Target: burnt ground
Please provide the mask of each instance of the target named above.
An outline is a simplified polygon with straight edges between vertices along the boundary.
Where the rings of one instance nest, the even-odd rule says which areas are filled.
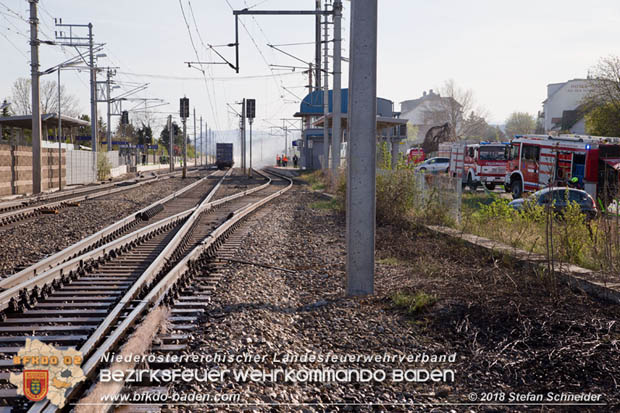
[[[321,207],[320,196],[298,186],[248,221],[250,227],[236,258],[297,270],[294,275],[273,269],[231,264],[213,297],[212,305],[193,336],[191,353],[203,354],[248,352],[267,356],[267,362],[252,364],[257,368],[353,368],[382,369],[449,368],[455,371],[454,381],[434,383],[355,382],[347,383],[257,383],[241,382],[177,384],[173,390],[234,393],[241,395],[241,405],[176,407],[175,411],[262,411],[285,412],[359,411],[506,412],[520,411],[597,412],[620,410],[620,351],[619,307],[602,303],[513,266],[510,261],[473,249],[415,225],[379,226],[377,230],[376,295],[364,298],[344,298],[345,268],[345,221],[341,213]],[[318,354],[457,354],[454,363],[360,362],[309,363],[272,361],[275,354],[303,354],[307,352]],[[513,394],[599,393],[603,406],[537,405],[501,405]],[[392,298],[396,292],[423,293],[437,300],[413,314],[395,305]],[[214,364],[190,366],[206,368],[246,368],[247,364]],[[474,397],[478,403],[485,397],[490,402],[470,405]]]

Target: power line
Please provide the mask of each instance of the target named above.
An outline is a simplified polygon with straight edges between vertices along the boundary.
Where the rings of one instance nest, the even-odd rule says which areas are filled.
[[[4,6],[10,13],[14,15],[18,18],[27,23],[29,23],[29,20],[24,17],[17,12],[13,10],[4,3],[5,2],[0,1],[0,5]]]
[[[4,34],[5,33],[0,32],[0,36],[1,34],[18,52],[28,61],[29,59],[24,52],[15,45],[9,38],[9,37]]]
[[[0,26],[0,27],[5,29],[10,32],[23,37],[28,40],[29,40],[29,36],[25,35],[25,34],[18,31],[9,27],[5,26]]]
[[[131,76],[138,76],[183,81],[188,80],[203,81],[203,77],[178,76],[132,72],[116,71],[119,73]],[[284,76],[288,76],[301,74],[301,72],[293,72],[289,73],[276,74],[254,75],[247,76],[225,77],[215,77],[210,80],[222,82],[241,80],[249,80],[253,79],[270,78],[276,76],[280,77]]]
[[[197,60],[200,61],[199,54],[194,43],[193,36],[192,36],[190,27],[186,17],[184,9],[182,4],[182,0],[179,0],[179,3],[184,21],[189,35],[191,44],[196,56]],[[203,75],[205,86],[210,103],[211,111],[215,119],[214,120],[216,124],[216,128],[219,129],[219,123],[214,108],[213,102],[211,101],[211,97],[209,93],[209,88],[207,78],[204,70],[200,70]]]
[[[190,0],[188,0],[188,3],[194,26],[200,42],[203,47],[208,52],[211,59],[211,50],[206,47],[198,27],[192,5]],[[217,103],[217,99],[216,90],[213,80],[212,81],[211,90],[207,89],[207,94],[213,108],[213,102]],[[213,78],[213,74],[210,65],[207,65],[207,69],[209,73],[211,79]],[[219,129],[219,124],[217,118],[215,119],[217,129]],[[219,112],[216,105],[215,112],[219,118]],[[212,101],[211,98],[210,91],[213,95]],[[211,45],[211,49],[213,48]]]

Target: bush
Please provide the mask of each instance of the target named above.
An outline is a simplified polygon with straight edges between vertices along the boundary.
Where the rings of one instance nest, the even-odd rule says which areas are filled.
[[[107,157],[107,153],[100,149],[97,153],[97,179],[101,181],[109,178],[111,170],[111,165]]]
[[[430,295],[422,291],[419,291],[414,293],[410,293],[399,291],[394,294],[391,298],[393,303],[396,307],[404,309],[409,315],[415,315],[423,311],[437,302],[437,297],[433,295]]]

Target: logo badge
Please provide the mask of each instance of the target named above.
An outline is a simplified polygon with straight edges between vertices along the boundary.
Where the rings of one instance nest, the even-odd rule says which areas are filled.
[[[43,400],[46,396],[48,392],[48,370],[23,370],[23,379],[24,383],[23,388],[25,397],[30,400],[35,402]]]

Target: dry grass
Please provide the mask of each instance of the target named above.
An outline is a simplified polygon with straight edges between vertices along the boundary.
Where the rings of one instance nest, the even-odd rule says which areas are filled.
[[[137,355],[144,355],[150,347],[153,340],[158,333],[166,328],[165,323],[170,313],[169,309],[160,307],[148,314],[144,321],[140,324],[118,354],[122,356]],[[123,389],[123,382],[111,382],[103,383],[99,382],[88,396],[81,399],[75,409],[75,413],[105,413],[113,403],[107,404],[92,405],[95,403],[102,403],[103,397],[109,397],[117,394]],[[110,366],[111,370],[127,371],[135,367],[135,362],[117,362]]]

